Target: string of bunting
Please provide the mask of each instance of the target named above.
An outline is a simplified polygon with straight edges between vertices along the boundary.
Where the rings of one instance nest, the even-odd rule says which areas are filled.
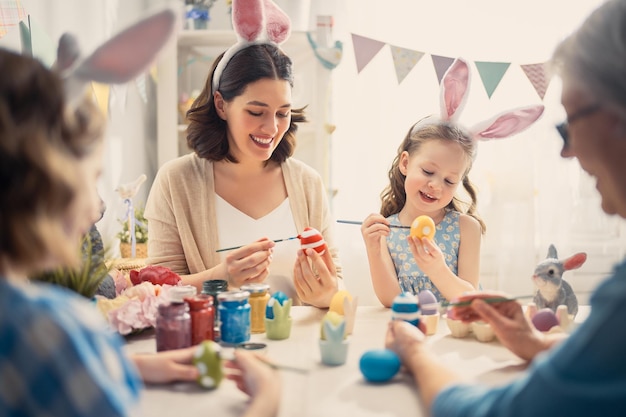
[[[427,53],[400,47],[377,40],[352,33],[352,40],[357,67],[357,72],[361,73],[385,45],[389,45],[398,82],[399,85],[410,72]],[[490,99],[512,62],[496,62],[474,61],[487,94]],[[532,85],[539,97],[543,100],[550,82],[545,63],[519,65]],[[453,62],[455,58],[451,57],[429,54],[430,56],[440,84],[443,76]]]

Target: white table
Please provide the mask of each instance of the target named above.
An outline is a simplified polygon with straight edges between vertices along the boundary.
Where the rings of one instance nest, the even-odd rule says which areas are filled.
[[[384,348],[384,338],[391,311],[382,307],[358,307],[353,335],[349,336],[350,345],[346,365],[331,367],[321,364],[318,344],[321,320],[326,311],[310,307],[292,307],[293,325],[290,338],[280,341],[267,340],[264,334],[252,335],[251,341],[268,343],[267,355],[275,362],[310,369],[306,375],[282,370],[283,394],[280,416],[308,416],[312,417],[353,416],[418,416],[425,415],[411,377],[401,372],[390,382],[383,384],[370,384],[364,380],[358,366],[360,357],[366,350]],[[484,343],[478,341],[470,334],[468,338],[457,339],[450,336],[445,320],[440,319],[437,334],[428,337],[428,342],[443,361],[465,376],[490,385],[496,385],[509,381],[525,368],[525,364],[496,341]],[[194,383],[181,383],[159,386],[151,385],[143,392],[142,405],[144,415],[153,417],[166,416],[239,416],[243,410],[248,396],[238,391],[232,381],[224,380],[218,389],[209,391],[200,388]],[[130,352],[154,352],[156,348],[153,331],[147,334],[131,337],[127,347]],[[582,312],[576,321],[585,317],[587,312]]]

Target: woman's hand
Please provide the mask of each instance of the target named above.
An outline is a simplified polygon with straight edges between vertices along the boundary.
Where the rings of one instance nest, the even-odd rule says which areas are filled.
[[[192,364],[193,355],[197,347],[191,347],[189,348],[160,352],[153,354],[134,354],[131,357],[137,367],[144,382],[149,383],[167,383],[177,381],[195,381],[199,376],[199,372],[195,365]]]
[[[440,248],[435,244],[434,240],[409,236],[407,238],[409,247],[420,270],[430,277],[444,274],[448,268],[445,262],[444,256]]]
[[[263,282],[269,275],[269,267],[271,263],[273,250],[275,243],[267,238],[262,239],[232,251],[225,257],[224,266],[229,284],[229,286],[238,288],[245,284]]]
[[[245,414],[256,417],[273,416],[277,414],[280,402],[281,388],[281,381],[279,373],[272,368],[255,354],[239,349],[235,349],[234,354],[235,359],[224,363],[225,367],[232,371],[225,375],[230,380],[234,381],[239,389],[250,396],[252,400]]]
[[[389,323],[385,341],[386,348],[395,352],[400,358],[402,363],[406,365],[411,370],[411,365],[425,338],[424,333],[415,326],[403,320],[394,320]]]
[[[297,295],[301,299],[303,303],[309,304],[319,308],[324,308],[328,307],[333,296],[338,290],[338,278],[333,260],[329,250],[326,250],[324,254],[320,256],[315,250],[309,248],[305,250],[299,249],[297,253],[297,257],[294,268],[294,283]]]
[[[381,250],[384,240],[390,233],[389,221],[380,214],[372,213],[361,223],[361,231],[365,245],[368,251],[377,252]]]

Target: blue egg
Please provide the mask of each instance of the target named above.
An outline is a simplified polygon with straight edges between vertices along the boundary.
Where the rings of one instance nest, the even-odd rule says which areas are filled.
[[[396,353],[387,349],[377,349],[366,351],[361,357],[359,363],[360,370],[366,380],[370,382],[385,382],[393,378],[399,370],[401,366],[401,362],[400,359]]]
[[[281,306],[286,302],[289,298],[285,293],[280,291],[276,291],[270,298],[267,303],[266,308],[265,314],[267,319],[274,319],[273,306],[275,302],[279,302]]]

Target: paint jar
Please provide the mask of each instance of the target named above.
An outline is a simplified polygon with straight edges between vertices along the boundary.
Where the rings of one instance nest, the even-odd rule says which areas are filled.
[[[214,318],[213,297],[206,294],[201,294],[190,298],[185,298],[185,302],[189,305],[191,321],[191,344],[194,345],[198,344],[206,340],[214,340]]]
[[[220,339],[219,316],[219,301],[217,297],[220,293],[228,291],[228,280],[208,280],[203,282],[203,286],[202,293],[213,296],[214,320],[214,339],[212,340],[219,341]]]
[[[265,333],[265,316],[267,303],[270,297],[269,292],[270,287],[269,284],[261,283],[252,283],[241,286],[241,290],[246,291],[250,293],[249,301],[251,308],[251,333]]]
[[[172,303],[159,305],[156,321],[156,348],[157,352],[182,348],[191,346],[191,321],[188,304],[184,302],[170,302]]]
[[[234,345],[246,342],[250,339],[250,305],[249,300],[250,292],[237,290],[235,291],[229,291],[218,294],[219,305],[220,335],[222,343],[227,344]]]

